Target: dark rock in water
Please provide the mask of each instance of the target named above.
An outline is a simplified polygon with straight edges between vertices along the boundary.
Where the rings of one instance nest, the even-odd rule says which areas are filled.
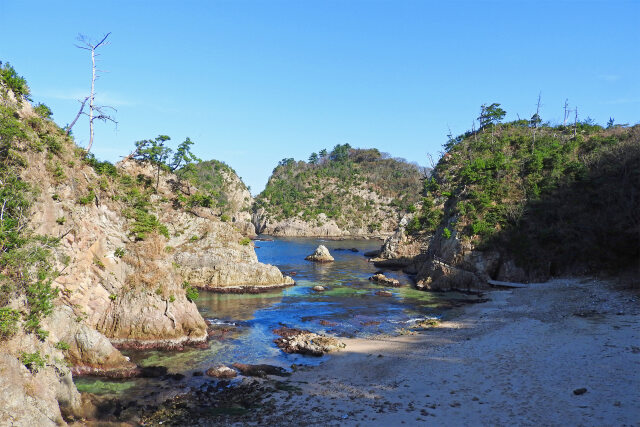
[[[290,374],[283,368],[271,365],[265,364],[258,364],[254,365],[248,364],[234,363],[232,366],[238,370],[242,374],[246,376],[251,376],[264,377],[268,375],[283,376],[289,376]]]
[[[233,378],[237,376],[237,372],[235,370],[228,367],[224,365],[216,365],[206,371],[206,374],[211,377],[218,378]]]
[[[166,367],[160,366],[149,366],[147,367],[140,367],[140,377],[145,378],[156,378],[166,376],[168,371]]]
[[[369,278],[369,280],[385,286],[399,287],[400,286],[400,282],[396,279],[386,277],[385,275],[380,273],[375,274]]]
[[[380,253],[381,252],[380,249],[376,249],[378,250],[365,251],[363,255],[366,257],[377,257]]]
[[[338,323],[325,320],[320,320],[319,323],[324,326],[331,326],[331,327],[339,325],[338,324]]]
[[[356,253],[360,251],[356,248],[351,248],[350,251]]]
[[[203,376],[205,374],[201,371],[196,371],[191,374],[195,377]]]
[[[344,348],[346,345],[335,338],[314,333],[309,331],[286,327],[282,327],[273,331],[273,332],[281,337],[275,340],[276,345],[286,353],[295,353],[312,355],[317,356],[321,356],[329,352]]]
[[[379,296],[387,297],[391,297],[393,294],[389,291],[384,290],[380,290],[375,293],[375,294]]]
[[[587,388],[580,388],[573,390],[573,394],[576,395],[581,395],[586,393],[587,392]]]

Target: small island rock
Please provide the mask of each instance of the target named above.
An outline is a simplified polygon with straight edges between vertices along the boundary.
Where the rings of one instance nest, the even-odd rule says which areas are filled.
[[[334,260],[329,251],[324,245],[319,245],[314,252],[314,253],[306,257],[305,260],[317,262],[333,262]]]

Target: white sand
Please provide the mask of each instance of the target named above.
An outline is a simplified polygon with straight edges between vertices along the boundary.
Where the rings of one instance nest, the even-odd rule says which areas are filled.
[[[260,424],[285,425],[519,425],[586,425],[605,426],[640,425],[640,300],[637,293],[613,290],[608,284],[594,280],[558,279],[550,282],[508,291],[493,291],[487,294],[492,301],[467,307],[457,319],[420,334],[375,340],[357,339],[346,340],[347,348],[320,366],[295,372],[288,383],[303,390],[290,396],[277,392],[281,412],[276,416],[261,419]],[[582,395],[574,395],[573,390],[584,387],[588,391]]]

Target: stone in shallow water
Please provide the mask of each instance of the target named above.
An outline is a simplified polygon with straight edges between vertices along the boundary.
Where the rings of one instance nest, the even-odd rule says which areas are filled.
[[[329,251],[324,245],[319,245],[314,252],[314,253],[306,257],[305,260],[316,262],[333,262],[334,260]]]
[[[335,338],[314,333],[309,331],[286,327],[282,327],[273,331],[273,332],[281,337],[275,340],[276,345],[286,353],[295,353],[306,354],[316,356],[321,356],[326,353],[344,348],[346,345]]]
[[[218,378],[233,378],[238,374],[235,370],[224,365],[216,365],[206,371],[206,374],[211,377]]]
[[[384,297],[391,297],[393,295],[390,291],[380,290],[375,293],[376,295]]]
[[[372,276],[368,279],[371,281],[387,286],[399,287],[400,286],[400,282],[396,279],[386,277],[385,275],[380,273],[377,273]]]
[[[317,285],[313,287],[312,290],[318,292],[322,292],[326,290],[323,286]]]
[[[264,377],[268,375],[285,376],[291,375],[283,368],[266,364],[256,364],[256,365],[237,363],[233,363],[232,366],[240,371],[240,373],[246,376],[251,376]]]

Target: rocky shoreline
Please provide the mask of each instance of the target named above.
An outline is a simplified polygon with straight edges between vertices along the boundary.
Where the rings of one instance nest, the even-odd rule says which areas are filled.
[[[267,376],[261,379],[244,378],[232,388],[205,387],[167,401],[158,408],[144,414],[140,420],[147,424],[194,425],[242,425],[246,424],[294,426],[303,418],[308,425],[411,425],[427,423],[469,425],[479,424],[506,425],[515,422],[536,425],[557,425],[560,414],[563,423],[578,425],[632,425],[637,422],[640,378],[635,367],[640,349],[633,344],[640,338],[640,298],[637,291],[621,290],[609,283],[592,279],[558,279],[547,283],[533,284],[528,288],[486,293],[491,301],[466,306],[456,321],[429,322],[425,331],[396,337],[382,336],[371,339],[345,339],[346,347],[319,367],[295,368],[286,380]]]

